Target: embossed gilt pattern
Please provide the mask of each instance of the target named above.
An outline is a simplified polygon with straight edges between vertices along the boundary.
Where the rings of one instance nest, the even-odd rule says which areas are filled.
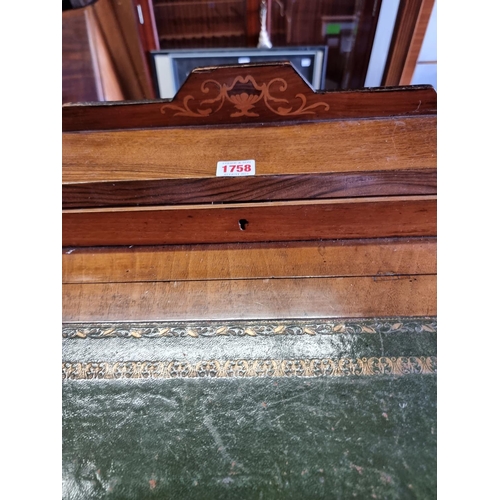
[[[226,101],[231,103],[236,110],[230,116],[234,118],[243,116],[256,117],[261,116],[254,109],[257,102],[262,101],[267,109],[276,115],[283,116],[315,115],[319,111],[318,107],[323,108],[323,111],[328,111],[330,107],[325,101],[307,105],[307,97],[301,93],[296,94],[295,98],[300,100],[300,104],[295,109],[288,99],[276,97],[276,92],[285,92],[289,86],[283,78],[275,78],[259,85],[251,75],[244,76],[237,76],[231,85],[224,84],[212,79],[204,81],[201,86],[201,92],[208,94],[212,87],[218,93],[215,98],[202,100],[196,109],[190,108],[190,102],[196,100],[192,94],[184,97],[182,105],[172,104],[165,104],[160,109],[161,113],[165,114],[167,109],[175,110],[174,116],[198,117],[206,117],[220,111]]]
[[[423,374],[437,373],[437,358],[433,356],[410,356],[406,357],[378,357],[306,359],[258,359],[206,360],[195,363],[173,360],[164,362],[136,361],[108,362],[104,361],[86,362],[62,362],[63,380],[90,380],[200,378],[206,377],[225,378],[266,377],[326,377]],[[368,335],[384,333],[437,333],[437,322],[435,317],[412,318],[355,319],[303,321],[252,321],[214,322],[190,322],[172,323],[166,322],[79,324],[64,324],[63,329],[63,340],[112,338],[149,339],[164,337],[208,337],[229,336],[240,337],[244,336],[257,337],[330,335]]]
[[[110,323],[96,324],[65,324],[62,330],[63,338],[72,339],[83,338],[109,338],[113,337],[128,338],[188,337],[244,336],[305,335],[322,335],[351,334],[404,333],[437,332],[437,323],[436,318],[399,318],[394,320],[386,319],[323,321],[308,322],[300,321],[270,321],[248,322],[216,323],[209,322],[183,323],[146,323],[114,324]]]
[[[437,373],[437,358],[433,356],[425,357],[376,357],[352,359],[345,358],[333,359],[246,360],[242,359],[224,361],[210,360],[193,363],[176,361],[162,362],[135,361],[111,363],[106,362],[84,363],[62,363],[63,380],[129,379],[212,378],[282,377],[326,377],[393,375],[424,374]]]

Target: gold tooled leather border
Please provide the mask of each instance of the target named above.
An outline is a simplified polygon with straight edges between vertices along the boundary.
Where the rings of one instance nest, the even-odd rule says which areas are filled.
[[[260,377],[329,377],[428,374],[437,374],[437,358],[433,356],[423,357],[411,356],[409,357],[375,357],[351,359],[347,358],[333,359],[289,359],[285,360],[269,359],[237,359],[224,361],[210,360],[193,363],[178,361],[157,362],[139,361],[118,362],[62,363],[63,380],[86,380],[163,379],[186,378],[237,378]]]
[[[316,320],[229,321],[223,322],[206,321],[190,322],[154,322],[132,323],[68,323],[63,325],[62,334],[64,339],[109,338],[115,337],[126,338],[190,337],[244,336],[309,335],[359,334],[363,333],[376,334],[385,332],[398,333],[419,333],[424,332],[437,333],[437,321],[435,317],[403,318]]]

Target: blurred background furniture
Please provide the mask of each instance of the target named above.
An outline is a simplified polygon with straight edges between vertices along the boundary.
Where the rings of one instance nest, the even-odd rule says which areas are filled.
[[[266,0],[264,5],[256,0],[99,0],[86,8],[63,12],[63,102],[130,100],[160,98],[152,54],[164,51],[190,50],[194,54],[213,49],[223,49],[246,54],[248,50],[256,51],[262,29],[260,14],[266,7],[265,28],[274,49],[295,50],[299,47],[321,46],[326,48],[324,80],[324,89],[329,90],[424,83],[436,85],[427,74],[436,68],[435,43],[435,0],[309,0]]]

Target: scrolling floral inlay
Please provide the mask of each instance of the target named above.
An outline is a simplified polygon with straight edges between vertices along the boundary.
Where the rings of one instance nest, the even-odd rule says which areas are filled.
[[[105,362],[74,363],[62,362],[62,376],[64,380],[129,379],[214,378],[278,377],[323,377],[399,375],[420,374],[437,374],[437,358],[433,356],[410,357],[376,357],[351,359],[347,358],[333,359],[261,359],[209,360],[192,363],[181,361],[153,362],[149,361],[131,361],[111,363]]]
[[[109,338],[115,337],[126,338],[190,337],[247,336],[266,336],[287,335],[294,336],[307,335],[364,334],[393,333],[437,333],[437,322],[435,318],[399,318],[394,320],[386,319],[323,321],[308,322],[304,321],[265,321],[217,323],[213,322],[155,323],[132,323],[116,324],[110,323],[94,324],[66,324],[61,331],[64,339]]]
[[[329,105],[324,102],[319,102],[308,105],[306,96],[300,92],[294,96],[302,102],[295,109],[288,99],[276,97],[276,92],[285,92],[289,86],[283,78],[274,78],[270,82],[259,85],[252,76],[237,76],[231,85],[222,84],[212,79],[204,81],[201,86],[201,91],[207,95],[213,87],[218,94],[215,98],[202,100],[196,109],[190,108],[190,102],[196,100],[192,94],[184,97],[182,105],[172,104],[164,104],[160,110],[164,115],[167,108],[177,111],[173,116],[204,117],[218,113],[226,101],[230,102],[237,110],[229,116],[234,117],[257,117],[261,116],[254,109],[256,103],[262,100],[267,109],[278,116],[295,116],[318,113],[312,109],[323,107],[325,112],[329,110]]]

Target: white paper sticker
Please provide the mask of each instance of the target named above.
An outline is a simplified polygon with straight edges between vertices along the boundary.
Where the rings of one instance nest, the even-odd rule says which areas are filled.
[[[255,175],[255,160],[238,160],[236,161],[219,161],[217,164],[216,176],[250,176]]]

